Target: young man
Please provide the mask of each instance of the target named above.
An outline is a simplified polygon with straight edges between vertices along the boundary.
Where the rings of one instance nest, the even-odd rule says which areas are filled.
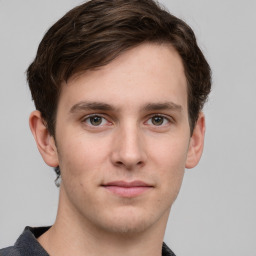
[[[39,150],[46,164],[54,168],[58,176],[56,182],[60,187],[59,206],[56,220],[52,227],[33,228],[27,227],[14,246],[0,250],[0,255],[37,255],[68,256],[73,255],[146,256],[175,255],[162,241],[171,207],[178,194],[182,181],[185,168],[192,168],[197,165],[203,150],[205,123],[202,107],[210,91],[211,83],[209,66],[197,45],[194,33],[184,22],[168,13],[151,0],[92,0],[73,9],[50,28],[41,42],[35,59],[28,69],[28,81],[36,108],[31,114],[29,123]]]

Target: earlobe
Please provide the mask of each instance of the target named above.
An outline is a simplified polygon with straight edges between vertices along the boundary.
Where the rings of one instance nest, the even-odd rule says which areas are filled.
[[[185,167],[189,169],[195,167],[198,163],[201,157],[203,150],[204,143],[205,129],[205,118],[203,113],[201,112],[199,115],[199,117],[196,124],[192,135],[190,141],[188,152],[187,156],[186,165]]]
[[[45,124],[45,122],[41,115],[40,111],[35,110],[30,114],[29,121],[30,128],[36,142],[39,151],[46,164],[52,167],[57,167],[59,164],[57,150],[54,138],[50,134]]]

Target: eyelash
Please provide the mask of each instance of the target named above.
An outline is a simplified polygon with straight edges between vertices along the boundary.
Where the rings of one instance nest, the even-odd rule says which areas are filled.
[[[100,127],[102,126],[102,122],[98,125],[88,124],[87,121],[89,121],[90,123],[91,118],[97,117],[101,118],[101,121],[104,120],[107,122],[112,123],[110,122],[101,114],[90,114],[92,115],[88,115],[84,118],[82,120],[83,123],[87,123],[88,126],[93,127]]]
[[[104,124],[102,125],[103,120],[111,125],[112,123],[105,117],[101,114],[92,114],[85,116],[82,120],[82,122],[91,127],[100,127],[104,126]],[[154,114],[150,116],[149,116],[144,123],[148,123],[151,119],[151,124],[148,124],[156,127],[163,127],[170,123],[173,123],[174,121],[171,117],[161,114]],[[155,117],[159,117],[163,119],[164,124],[156,125],[153,124],[152,121],[153,118],[157,118]],[[101,121],[99,125],[93,125],[91,122],[91,118],[95,118],[93,117],[97,117],[101,118]],[[88,120],[90,123],[89,125],[87,122]]]
[[[150,119],[152,124],[153,117],[154,118],[158,117],[163,119],[163,122],[167,122],[168,123],[158,125],[150,124],[153,125],[155,127],[163,127],[170,123],[174,122],[173,121],[171,117],[161,114],[154,114],[152,115],[148,118],[146,122],[148,122]]]

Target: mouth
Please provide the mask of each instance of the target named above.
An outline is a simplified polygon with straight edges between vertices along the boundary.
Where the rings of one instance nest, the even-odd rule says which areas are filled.
[[[121,197],[132,198],[132,197],[136,197],[152,189],[154,187],[153,186],[142,181],[137,180],[137,181],[128,182],[124,181],[115,181],[104,184],[102,186],[110,192]]]

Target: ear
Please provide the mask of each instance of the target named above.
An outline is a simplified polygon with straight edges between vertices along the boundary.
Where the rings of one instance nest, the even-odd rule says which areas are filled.
[[[199,117],[195,126],[194,129],[193,133],[190,139],[190,142],[187,157],[186,163],[185,167],[189,169],[195,167],[198,163],[201,157],[203,151],[205,132],[205,118],[203,113],[201,112],[200,111]]]
[[[31,131],[37,144],[38,149],[42,157],[46,164],[52,167],[57,167],[59,164],[57,150],[54,138],[49,133],[44,120],[42,117],[40,112],[36,110],[32,112],[29,119],[29,123]]]

